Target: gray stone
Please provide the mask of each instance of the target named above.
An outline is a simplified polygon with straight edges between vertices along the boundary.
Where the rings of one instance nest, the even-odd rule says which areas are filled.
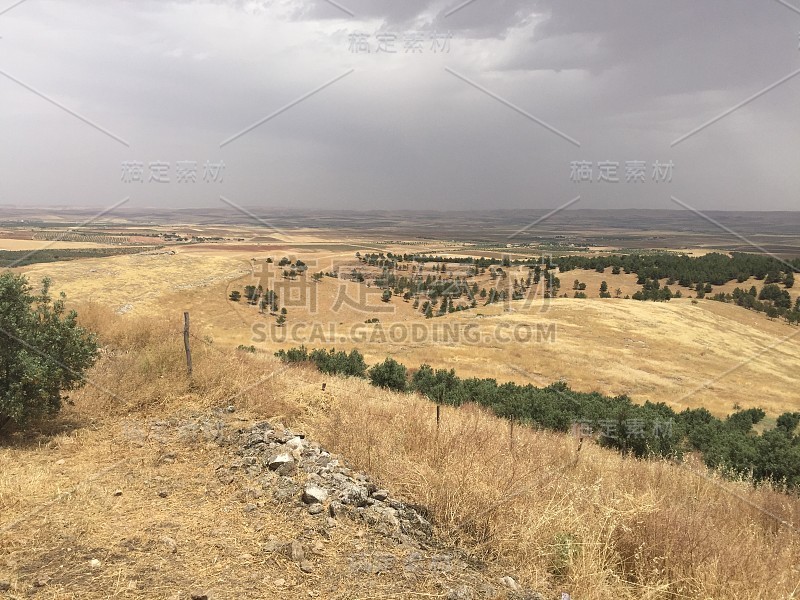
[[[330,504],[328,508],[330,517],[335,518],[339,516],[343,512],[344,508],[340,502],[335,501]]]
[[[163,536],[159,539],[167,548],[173,554],[177,552],[177,542],[172,538],[168,536]]]
[[[267,460],[267,466],[272,470],[276,470],[282,465],[292,462],[294,462],[294,458],[287,452],[271,455]]]
[[[376,500],[381,501],[381,502],[386,500],[389,496],[389,492],[388,491],[383,489],[380,489],[374,492],[373,491],[372,497]]]
[[[324,512],[324,508],[321,504],[317,503],[313,504],[311,504],[308,509],[308,513],[311,515],[318,515]]]
[[[400,528],[400,523],[397,512],[395,509],[388,507],[379,508],[374,506],[371,510],[378,515],[379,521],[385,523],[392,528]]]
[[[283,475],[287,475],[293,473],[296,469],[296,464],[294,459],[290,453],[280,453],[270,457],[267,461],[267,465],[270,470],[275,471]]]
[[[299,437],[295,436],[285,442],[286,446],[292,449],[302,449],[304,445],[304,441]]]
[[[292,540],[281,549],[281,552],[294,562],[301,563],[305,560],[305,552],[301,543],[296,540]]]
[[[256,446],[265,442],[265,437],[263,433],[259,431],[250,434],[247,440],[246,445],[247,447],[251,447]]]
[[[511,576],[505,576],[500,579],[500,583],[505,587],[513,591],[520,591],[520,587],[518,583]]]
[[[11,588],[11,583],[7,581],[1,580],[0,581],[0,592],[5,592],[10,590]]]
[[[346,484],[342,489],[338,497],[342,504],[357,506],[358,507],[365,506],[368,496],[367,491],[364,487],[353,484]]]
[[[327,501],[329,495],[328,491],[321,487],[314,485],[307,485],[304,490],[302,500],[307,504],[322,504]]]
[[[332,479],[336,482],[342,484],[350,481],[351,480],[344,475],[338,472],[334,472],[332,475]]]

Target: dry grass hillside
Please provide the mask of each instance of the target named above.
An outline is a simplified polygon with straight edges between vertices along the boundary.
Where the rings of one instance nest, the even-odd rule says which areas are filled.
[[[638,402],[663,401],[678,409],[703,406],[723,417],[733,411],[735,406],[764,408],[770,417],[798,409],[798,383],[795,374],[800,355],[798,328],[734,306],[705,299],[694,305],[688,297],[665,303],[600,298],[521,301],[489,306],[428,320],[397,296],[385,305],[377,292],[355,283],[325,277],[318,285],[306,280],[307,300],[288,307],[287,328],[275,328],[275,318],[245,303],[229,302],[229,292],[255,282],[253,257],[262,262],[267,254],[236,249],[190,247],[171,254],[125,256],[29,266],[25,270],[33,282],[46,275],[54,279],[54,289],[66,291],[71,302],[94,301],[130,315],[154,316],[169,311],[190,310],[193,322],[219,347],[254,346],[265,354],[298,345],[358,348],[372,362],[390,355],[412,367],[426,362],[438,367],[454,368],[462,376],[486,377],[545,386],[561,378],[576,390],[628,395]],[[570,294],[574,278],[588,284],[587,292],[596,296],[601,280],[608,280],[610,289],[630,293],[636,288],[635,276],[576,271],[562,275],[562,289]],[[269,255],[301,257],[316,270],[327,270],[338,262],[357,264],[351,251],[299,250],[288,245]],[[480,333],[480,342],[447,339],[427,333],[420,339],[390,337],[387,332],[396,323],[408,333],[410,325],[464,331],[466,327]],[[539,327],[555,336],[525,339],[525,331]],[[506,337],[520,331],[511,344],[498,340],[497,332]],[[354,308],[341,301],[343,296],[362,304]],[[381,320],[378,326],[363,323],[374,316]],[[490,287],[488,275],[479,280],[481,286]]]
[[[187,379],[175,336],[163,336],[164,321],[121,322],[106,312],[83,311],[87,325],[104,332],[105,355],[90,375],[91,382],[57,418],[0,443],[0,597],[17,598],[284,598],[382,598],[437,597],[461,593],[462,588],[502,591],[498,566],[475,567],[468,556],[432,537],[419,544],[403,543],[360,521],[311,515],[303,507],[294,488],[303,484],[307,474],[298,471],[291,478],[265,477],[254,480],[235,467],[240,449],[227,441],[266,417],[296,429],[321,417],[325,403],[307,401],[291,378],[264,376],[275,361],[261,363],[206,347],[195,352],[195,377]],[[216,410],[233,404],[236,411]]]
[[[17,435],[0,448],[0,580],[11,582],[10,597],[85,598],[127,597],[188,598],[193,590],[206,590],[215,598],[369,598],[454,597],[460,579],[494,586],[501,597],[508,592],[497,581],[506,574],[550,600],[565,592],[575,599],[788,599],[800,596],[800,499],[769,488],[723,480],[697,466],[632,460],[572,438],[517,427],[512,438],[507,424],[472,406],[445,410],[437,431],[434,406],[419,397],[379,391],[364,381],[326,377],[307,367],[288,368],[268,355],[237,352],[216,343],[194,343],[194,377],[186,376],[178,312],[159,319],[120,317],[99,306],[82,306],[82,323],[100,332],[106,350],[90,374],[91,384],[72,396],[75,404],[31,435]],[[313,517],[265,504],[250,511],[252,489],[218,479],[215,468],[229,459],[228,450],[202,436],[186,434],[186,422],[221,417],[232,428],[267,418],[308,434],[406,501],[426,507],[436,531],[435,547],[421,549],[426,558],[463,556],[464,569],[413,576],[405,568],[353,568],[353,557],[400,555],[408,550],[393,544],[367,527],[344,521],[323,529]],[[302,572],[291,560],[262,551],[273,539],[302,539],[311,549],[312,571]],[[613,318],[631,320],[621,303],[601,305]],[[681,307],[672,305],[649,316],[657,324]],[[698,321],[729,318],[711,311]],[[236,412],[219,417],[227,405],[235,405]]]

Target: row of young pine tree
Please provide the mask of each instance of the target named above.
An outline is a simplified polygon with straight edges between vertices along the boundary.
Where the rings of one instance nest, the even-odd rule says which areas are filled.
[[[758,433],[753,428],[767,416],[760,408],[740,409],[721,420],[702,407],[676,412],[665,403],[636,404],[626,395],[612,397],[596,393],[585,393],[572,390],[561,381],[544,388],[512,383],[498,383],[495,379],[459,378],[453,370],[436,370],[425,364],[412,372],[392,358],[369,368],[360,352],[317,349],[310,351],[302,346],[275,354],[285,362],[314,364],[322,373],[368,378],[373,385],[402,392],[418,392],[436,403],[457,406],[467,403],[477,403],[490,409],[499,417],[511,419],[530,426],[560,432],[572,431],[593,437],[599,444],[639,458],[656,457],[679,460],[687,453],[699,453],[708,467],[733,477],[746,476],[756,482],[769,481],[795,491],[800,489],[800,412],[787,412],[778,417],[775,426]]]

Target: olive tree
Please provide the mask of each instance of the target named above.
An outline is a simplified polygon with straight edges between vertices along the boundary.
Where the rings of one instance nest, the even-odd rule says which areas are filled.
[[[9,425],[23,426],[32,418],[57,412],[61,406],[63,392],[78,388],[85,382],[85,372],[96,360],[98,348],[96,337],[77,324],[77,313],[65,309],[63,292],[56,301],[50,295],[50,279],[43,279],[40,293],[36,294],[24,276],[8,272],[0,275],[0,430]]]

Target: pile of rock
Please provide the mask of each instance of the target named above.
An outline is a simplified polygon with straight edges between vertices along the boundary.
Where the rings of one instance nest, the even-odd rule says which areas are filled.
[[[353,472],[339,457],[323,449],[318,443],[309,441],[303,435],[266,422],[261,422],[247,429],[239,430],[235,436],[224,440],[234,447],[235,458],[230,464],[218,466],[217,475],[223,483],[231,483],[238,471],[256,483],[257,497],[263,490],[271,494],[273,500],[279,503],[295,503],[304,507],[310,515],[328,519],[331,525],[342,516],[361,521],[383,533],[405,543],[426,541],[432,536],[432,525],[417,508],[391,498],[389,492],[376,486],[366,474]],[[246,510],[255,510],[265,505],[266,499],[246,507]]]
[[[155,423],[151,436],[168,425],[176,426],[182,437],[200,439],[227,447],[233,459],[217,467],[216,473],[220,483],[241,485],[247,504],[243,507],[246,514],[283,507],[306,512],[319,521],[321,531],[336,527],[339,519],[348,518],[391,540],[394,552],[372,551],[360,544],[346,557],[353,576],[378,575],[390,572],[401,573],[404,577],[442,578],[443,596],[449,600],[472,600],[498,598],[513,600],[543,600],[539,594],[522,589],[512,577],[506,576],[489,583],[480,572],[484,567],[473,564],[458,553],[444,552],[433,536],[433,529],[424,508],[404,503],[391,497],[389,491],[379,488],[368,475],[353,470],[339,457],[303,435],[277,424],[262,422],[242,428],[231,428],[231,420],[222,416],[236,411],[234,406],[218,412],[219,418],[204,417],[176,423]],[[303,573],[314,572],[313,559],[325,549],[320,540],[313,547],[310,541],[279,539],[271,536],[261,549],[265,552],[279,554],[296,564]]]

